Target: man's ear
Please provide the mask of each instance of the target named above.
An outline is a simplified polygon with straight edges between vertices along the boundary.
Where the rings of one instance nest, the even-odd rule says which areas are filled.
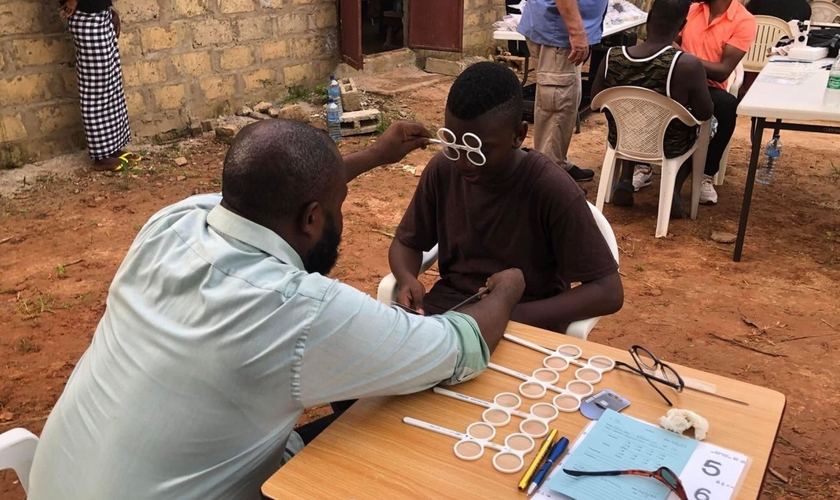
[[[304,207],[298,222],[298,228],[303,234],[314,240],[320,239],[325,220],[325,214],[323,206],[318,201],[313,201]]]
[[[517,126],[515,132],[513,149],[517,149],[521,148],[524,142],[527,135],[528,127],[528,123],[522,120]]]

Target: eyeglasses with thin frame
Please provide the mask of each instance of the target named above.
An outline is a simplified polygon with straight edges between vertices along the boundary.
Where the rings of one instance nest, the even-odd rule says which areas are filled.
[[[638,345],[633,345],[629,351],[637,367],[635,367],[620,361],[615,362],[616,366],[620,366],[644,377],[647,381],[665,401],[670,406],[674,405],[668,398],[653,382],[656,382],[672,388],[677,392],[682,392],[685,386],[683,379],[680,376],[671,366],[661,361],[650,350]]]
[[[583,471],[563,469],[566,474],[577,477],[598,477],[627,475],[653,478],[665,485],[676,494],[680,500],[688,500],[687,494],[677,474],[667,467],[662,467],[654,471],[647,471],[634,469],[621,471]]]

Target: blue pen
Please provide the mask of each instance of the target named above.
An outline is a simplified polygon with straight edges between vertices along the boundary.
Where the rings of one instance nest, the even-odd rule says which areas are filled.
[[[555,462],[564,452],[569,444],[569,440],[563,436],[554,446],[551,450],[548,457],[532,481],[532,482],[527,491],[527,495],[531,495],[533,491],[540,486]]]

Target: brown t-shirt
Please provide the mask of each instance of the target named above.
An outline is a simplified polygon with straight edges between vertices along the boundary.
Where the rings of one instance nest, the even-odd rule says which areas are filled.
[[[591,281],[605,277],[617,271],[618,267],[591,213],[583,192],[568,174],[539,152],[530,151],[507,181],[497,185],[475,185],[464,180],[453,163],[440,154],[436,155],[424,170],[413,198],[396,232],[399,241],[410,248],[427,251],[439,243],[439,266],[441,278],[424,298],[424,309],[434,315],[447,310],[480,289],[492,274],[513,267],[521,269],[527,286],[521,302],[548,298],[563,292],[570,283]]]

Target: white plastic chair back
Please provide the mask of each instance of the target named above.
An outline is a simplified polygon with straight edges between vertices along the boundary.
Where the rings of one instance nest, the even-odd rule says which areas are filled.
[[[673,119],[677,119],[689,126],[701,125],[686,108],[670,98],[652,90],[639,87],[621,86],[604,90],[592,100],[592,110],[609,110],[616,125],[617,139],[615,150],[619,152],[623,158],[644,162],[660,163],[664,157],[664,140],[666,129]]]
[[[602,211],[605,202],[609,202],[618,181],[618,170],[616,166],[619,160],[628,160],[662,165],[662,172],[660,185],[659,208],[655,236],[666,237],[670,220],[670,209],[674,194],[677,174],[682,164],[691,157],[692,164],[692,184],[691,219],[696,218],[699,204],[699,193],[708,146],[710,121],[699,123],[687,109],[675,101],[652,90],[630,86],[610,88],[601,92],[592,100],[592,109],[598,111],[609,110],[616,125],[616,144],[614,148],[608,142],[599,183],[596,207]],[[666,158],[664,150],[664,140],[667,127],[675,119],[689,126],[701,126],[698,139],[687,152],[677,158]]]
[[[810,2],[812,13],[811,20],[812,22],[833,23],[840,23],[840,6],[829,0],[813,0]]]
[[[792,37],[792,33],[789,25],[782,19],[770,16],[759,15],[755,16],[758,26],[755,40],[744,58],[743,62],[745,70],[751,72],[760,72],[767,63],[769,49],[775,46],[778,41],[785,36]]]
[[[27,430],[22,428],[15,428],[0,434],[0,470],[7,469],[13,469],[16,473],[23,488],[24,492],[28,492],[30,471],[38,442],[38,437]]]

